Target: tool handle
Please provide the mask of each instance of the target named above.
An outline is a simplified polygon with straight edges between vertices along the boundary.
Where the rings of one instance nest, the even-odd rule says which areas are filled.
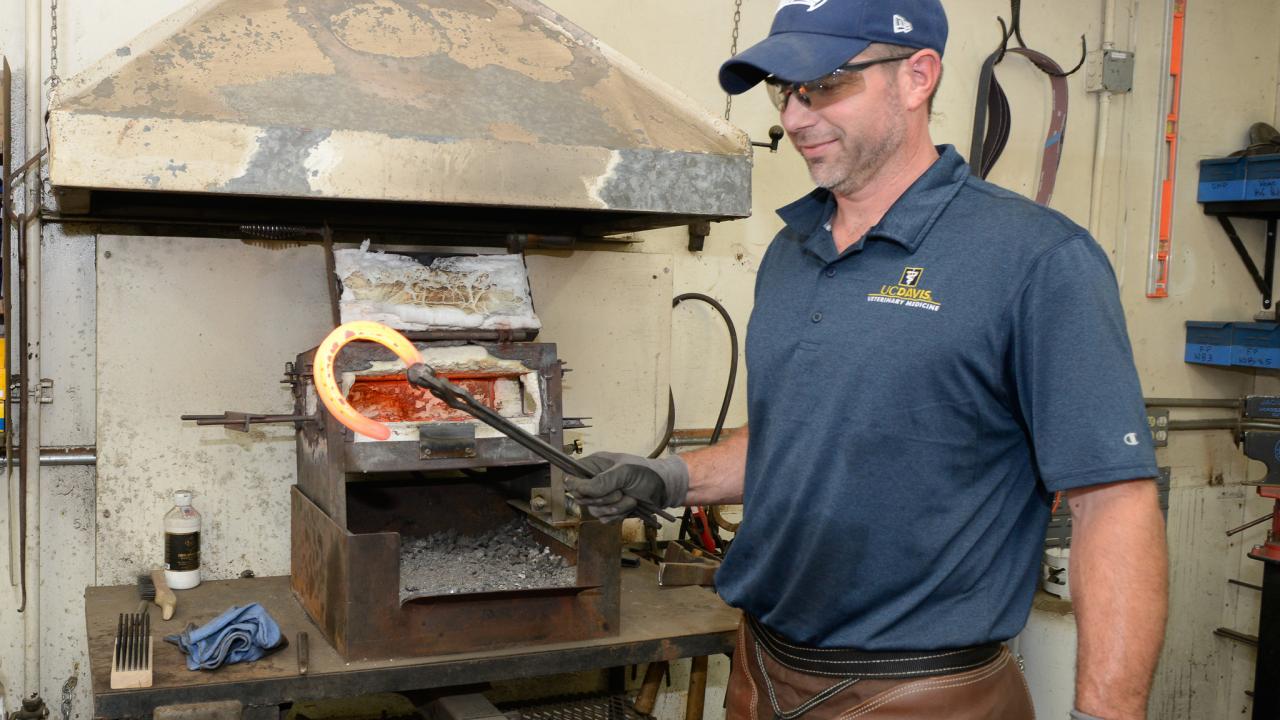
[[[173,617],[176,607],[177,599],[175,594],[169,587],[165,579],[164,568],[155,568],[150,575],[155,586],[155,597],[154,602],[162,611],[163,620],[169,620]]]

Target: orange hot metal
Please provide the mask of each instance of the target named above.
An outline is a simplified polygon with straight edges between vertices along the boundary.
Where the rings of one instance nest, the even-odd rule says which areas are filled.
[[[355,321],[339,326],[329,334],[316,350],[314,364],[314,379],[317,395],[335,419],[355,432],[377,440],[387,440],[390,436],[390,429],[382,423],[367,418],[354,409],[343,395],[334,375],[334,368],[338,352],[350,342],[364,340],[378,343],[391,350],[408,366],[423,362],[420,352],[404,335],[385,325],[370,321]]]
[[[358,378],[346,398],[354,409],[369,419],[382,422],[466,422],[474,419],[469,413],[451,408],[426,390],[409,385],[403,373],[391,375]],[[440,374],[463,388],[485,406],[495,409],[495,382],[507,375],[491,375],[471,378]]]

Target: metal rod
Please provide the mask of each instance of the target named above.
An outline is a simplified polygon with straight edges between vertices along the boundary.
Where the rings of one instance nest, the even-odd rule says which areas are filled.
[[[1244,403],[1241,399],[1232,399],[1228,398],[1220,399],[1169,398],[1148,398],[1144,400],[1146,407],[1185,408],[1215,408],[1238,409],[1243,407]]]
[[[1263,586],[1254,584],[1235,579],[1228,579],[1229,584],[1230,584],[1258,591],[1263,591]]]
[[[40,450],[40,465],[45,466],[88,466],[95,465],[97,461],[96,447],[47,447]],[[12,456],[12,465],[16,467],[22,465],[21,454],[21,445],[15,445]],[[0,467],[6,467],[10,465],[9,458],[0,458]]]
[[[6,183],[6,187],[15,186],[25,182],[25,174],[32,166],[43,158],[48,149],[41,149],[38,153],[29,159],[5,177]]]
[[[1265,523],[1273,518],[1273,513],[1268,513],[1268,514],[1237,527],[1227,531],[1225,536],[1231,537],[1258,525]]]
[[[1239,432],[1248,430],[1269,431],[1280,431],[1280,422],[1272,422],[1260,420],[1250,420],[1244,421],[1234,418],[1216,418],[1201,420],[1171,420],[1165,429],[1172,431],[1221,430],[1233,430]]]
[[[1246,634],[1227,628],[1219,628],[1215,629],[1214,634],[1249,646],[1258,647],[1258,637]]]

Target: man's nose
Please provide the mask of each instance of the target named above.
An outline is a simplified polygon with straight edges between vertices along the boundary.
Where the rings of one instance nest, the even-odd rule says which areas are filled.
[[[788,99],[780,115],[781,124],[788,134],[793,135],[797,132],[813,125],[817,117],[816,113],[802,103],[793,93]]]

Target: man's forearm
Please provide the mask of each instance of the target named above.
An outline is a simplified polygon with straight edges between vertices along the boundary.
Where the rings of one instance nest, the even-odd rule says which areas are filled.
[[[1163,641],[1167,611],[1167,555],[1165,531],[1154,481],[1136,481],[1084,488],[1068,493],[1073,517],[1073,534],[1070,568],[1070,585],[1078,632],[1076,703],[1078,710],[1109,720],[1145,719],[1150,686]]]
[[[691,505],[736,504],[742,500],[748,442],[747,426],[731,431],[714,446],[681,454],[689,468],[690,481],[686,503]]]

